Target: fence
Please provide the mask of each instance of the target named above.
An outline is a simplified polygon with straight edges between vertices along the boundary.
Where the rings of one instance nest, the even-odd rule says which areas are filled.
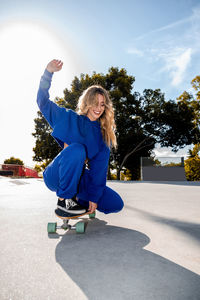
[[[184,166],[184,157],[157,157],[153,158],[149,157],[141,157],[141,180],[148,181],[186,181],[186,178]]]

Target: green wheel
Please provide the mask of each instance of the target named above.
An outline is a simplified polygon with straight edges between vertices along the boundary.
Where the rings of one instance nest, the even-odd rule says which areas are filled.
[[[78,222],[76,225],[76,232],[79,233],[84,233],[85,231],[85,223],[83,222]]]
[[[50,233],[56,233],[56,231],[57,223],[48,223],[47,228],[47,232]]]
[[[89,217],[90,219],[95,218],[96,213],[95,212],[91,214],[89,214]]]

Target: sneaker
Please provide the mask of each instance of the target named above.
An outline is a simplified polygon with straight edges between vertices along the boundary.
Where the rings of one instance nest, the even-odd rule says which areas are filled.
[[[73,200],[71,199],[59,200],[58,198],[57,208],[62,211],[68,213],[75,215],[82,214],[83,214],[87,212],[86,208],[85,208],[82,206],[73,198]]]
[[[85,215],[85,213],[81,214],[73,214],[62,211],[64,210],[59,209],[55,209],[55,213],[58,217],[71,219],[79,217]]]
[[[66,208],[66,200],[65,199],[63,200],[59,200],[59,199],[58,197],[57,207],[61,207]]]

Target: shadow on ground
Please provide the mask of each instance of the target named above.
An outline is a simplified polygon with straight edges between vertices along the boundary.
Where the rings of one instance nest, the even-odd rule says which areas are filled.
[[[132,207],[128,205],[126,205],[126,208],[135,212],[139,213],[145,217],[146,218],[154,222],[169,226],[173,228],[183,232],[183,233],[188,235],[196,241],[200,243],[200,224],[195,223],[187,222],[180,221],[176,219],[162,217],[145,211],[137,208]],[[200,300],[200,295],[199,298]]]
[[[140,232],[124,228],[107,225],[105,221],[97,219],[89,221],[86,233],[82,235],[78,235],[74,231],[70,231],[60,237],[60,241],[57,246],[55,254],[57,263],[61,266],[66,273],[77,285],[89,299],[132,299],[136,300],[151,299],[157,300],[174,299],[199,299],[200,291],[200,276],[166,259],[147,250],[142,249],[151,241],[146,235]]]

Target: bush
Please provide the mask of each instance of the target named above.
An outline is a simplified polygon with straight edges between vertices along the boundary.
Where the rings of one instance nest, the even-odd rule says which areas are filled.
[[[9,159],[5,159],[4,162],[4,164],[13,164],[20,165],[24,165],[23,161],[18,158],[10,157]]]
[[[194,156],[196,157],[189,158],[186,160],[185,161],[185,167],[186,177],[188,181],[199,181],[200,179],[200,157],[198,156]]]
[[[185,161],[185,167],[186,177],[188,181],[199,181],[200,179],[200,157],[198,153],[199,153],[200,149],[200,144],[196,144],[193,150],[189,150],[190,157],[186,160]]]

